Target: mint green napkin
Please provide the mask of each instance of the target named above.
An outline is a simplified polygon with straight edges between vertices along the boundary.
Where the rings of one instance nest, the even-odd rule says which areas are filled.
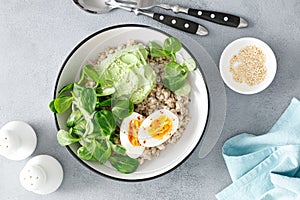
[[[294,98],[287,109],[269,132],[263,135],[257,136],[245,133],[238,135],[226,141],[223,147],[223,156],[233,183],[215,196],[220,200],[289,200],[300,199],[300,102]]]

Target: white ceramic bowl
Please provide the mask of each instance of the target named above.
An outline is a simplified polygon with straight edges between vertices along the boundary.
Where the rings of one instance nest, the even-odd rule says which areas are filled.
[[[276,58],[271,48],[264,42],[258,39],[249,37],[244,37],[246,38],[241,38],[234,41],[229,44],[224,50],[220,58],[219,67],[221,75],[226,85],[232,90],[242,94],[254,94],[262,91],[268,87],[274,79],[277,69],[277,65]],[[259,84],[252,86],[250,86],[245,83],[239,83],[233,80],[232,74],[229,70],[230,61],[233,55],[237,55],[239,51],[243,48],[248,45],[252,45],[256,46],[262,50],[266,57],[266,61],[265,65],[267,69],[267,74],[265,80]]]
[[[71,145],[67,147],[71,154],[87,167],[100,174],[119,180],[134,181],[145,180],[157,177],[170,171],[178,166],[193,152],[200,140],[206,126],[208,115],[208,93],[204,79],[199,69],[189,75],[188,79],[192,87],[191,96],[191,101],[189,105],[189,109],[191,120],[188,125],[185,133],[177,143],[168,145],[166,149],[161,152],[160,156],[149,161],[148,160],[138,167],[137,171],[131,174],[122,174],[112,167],[108,162],[104,166],[94,162],[82,160],[76,156],[76,151],[78,144]],[[66,59],[59,73],[56,84],[54,98],[59,90],[64,86],[70,83],[74,82],[81,68],[87,61],[96,59],[98,53],[104,50],[108,47],[115,47],[132,39],[142,42],[146,44],[150,41],[155,41],[162,44],[169,35],[159,30],[143,25],[121,25],[110,27],[97,32],[91,35],[78,44],[69,55]],[[69,114],[65,113],[60,115],[55,114],[55,120],[58,128],[66,129],[66,120]],[[184,47],[179,53],[185,58],[192,57],[191,53]]]

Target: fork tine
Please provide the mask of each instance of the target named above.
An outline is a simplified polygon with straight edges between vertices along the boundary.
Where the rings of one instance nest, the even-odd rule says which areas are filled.
[[[114,0],[118,3],[121,3],[131,5],[137,5],[137,0]]]
[[[110,5],[114,5],[119,6],[130,8],[137,8],[137,4],[127,3],[123,3],[118,0],[107,0],[106,3]]]
[[[140,1],[138,0],[116,0],[117,2],[124,3],[137,3]]]

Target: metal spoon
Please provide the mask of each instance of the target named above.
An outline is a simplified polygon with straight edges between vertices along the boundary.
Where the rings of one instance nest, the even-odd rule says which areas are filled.
[[[79,7],[85,11],[90,13],[97,14],[101,14],[106,13],[116,8],[117,7],[107,5],[105,1],[106,0],[73,0],[74,3]]]
[[[85,11],[91,13],[95,14],[99,14],[106,13],[116,8],[119,8],[128,11],[133,12],[137,15],[141,14],[149,17],[159,22],[169,26],[185,32],[204,36],[208,34],[208,30],[203,26],[195,22],[181,18],[173,16],[157,13],[143,11],[136,9],[123,7],[119,5],[116,1],[102,0],[73,0],[74,3],[79,7]]]

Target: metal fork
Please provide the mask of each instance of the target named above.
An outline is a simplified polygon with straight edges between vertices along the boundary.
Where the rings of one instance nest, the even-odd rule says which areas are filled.
[[[171,10],[175,13],[184,13],[189,15],[192,16],[215,23],[227,26],[239,28],[243,28],[248,26],[248,23],[244,18],[230,14],[226,13],[198,9],[188,8],[182,7],[178,5],[171,5],[157,2],[156,0],[114,0],[117,2],[122,6],[126,7],[139,9],[142,10],[146,10],[150,9],[154,7],[159,7],[167,10]]]
[[[112,8],[119,8],[128,11],[133,12],[137,15],[141,14],[149,17],[161,23],[177,29],[188,33],[195,34],[203,36],[208,34],[208,30],[203,26],[195,22],[185,19],[178,17],[173,16],[160,13],[153,12],[147,11],[143,11],[139,9],[133,7],[123,6],[122,7],[123,3],[119,3],[115,0],[105,0],[106,4]]]

